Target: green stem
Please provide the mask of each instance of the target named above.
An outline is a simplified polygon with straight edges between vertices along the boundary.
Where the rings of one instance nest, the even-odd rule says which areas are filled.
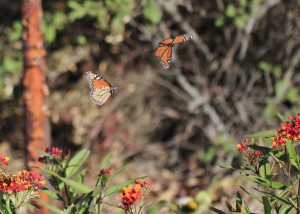
[[[298,179],[298,188],[297,203],[297,214],[300,214],[300,179]]]

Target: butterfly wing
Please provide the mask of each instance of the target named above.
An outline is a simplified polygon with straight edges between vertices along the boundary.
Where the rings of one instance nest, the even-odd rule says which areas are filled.
[[[176,44],[187,41],[192,38],[192,36],[188,34],[183,34],[185,35],[176,36],[173,40],[172,44]]]
[[[158,58],[162,65],[164,69],[168,69],[170,66],[170,65],[172,58],[172,46],[160,44],[158,48],[157,48],[155,52],[155,56]]]
[[[156,48],[155,53],[155,55],[160,61],[163,66],[164,69],[168,69],[170,66],[172,59],[172,47],[176,44],[187,41],[188,40],[192,38],[192,36],[188,34],[184,34],[184,35],[177,36],[174,38],[167,38],[160,42],[158,48]]]
[[[91,91],[90,93],[90,97],[94,103],[101,106],[105,104],[108,99],[111,95],[112,94],[111,91],[110,87],[100,87],[102,88],[97,88]]]
[[[104,78],[99,75],[94,73],[90,71],[89,70],[86,74],[89,84],[91,92],[90,93],[90,97],[95,104],[102,106],[108,99],[112,94],[116,87],[111,86]]]

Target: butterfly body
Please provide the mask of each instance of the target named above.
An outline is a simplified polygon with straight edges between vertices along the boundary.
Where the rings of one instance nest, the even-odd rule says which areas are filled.
[[[110,83],[106,81],[103,77],[90,71],[88,71],[87,73],[86,71],[86,76],[89,83],[90,89],[90,97],[93,102],[98,105],[101,106],[105,103],[114,92],[115,89],[116,91],[116,87],[111,85]]]
[[[168,38],[161,41],[155,51],[155,55],[160,61],[164,69],[168,69],[170,66],[172,59],[172,49],[174,46],[174,45],[179,43],[184,42],[192,38],[192,36],[188,34],[184,34],[184,35],[177,36],[174,38]]]

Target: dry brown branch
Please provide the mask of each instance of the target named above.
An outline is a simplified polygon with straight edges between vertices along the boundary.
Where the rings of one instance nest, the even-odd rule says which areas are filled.
[[[257,12],[253,14],[252,15],[249,19],[247,24],[245,28],[243,37],[241,41],[241,46],[239,54],[239,58],[243,60],[246,55],[246,53],[248,49],[250,37],[251,37],[251,34],[255,26],[266,14],[270,9],[281,2],[280,0],[268,0],[262,5],[256,5],[256,8],[252,9]]]
[[[176,22],[181,24],[182,27],[185,32],[191,34],[193,37],[194,42],[198,50],[203,53],[207,61],[211,61],[213,59],[213,55],[210,51],[207,45],[197,33],[190,25],[187,21],[185,21],[178,11],[176,5],[170,3],[170,0],[166,1],[162,0],[164,1],[161,1],[161,4],[164,8],[172,17]]]

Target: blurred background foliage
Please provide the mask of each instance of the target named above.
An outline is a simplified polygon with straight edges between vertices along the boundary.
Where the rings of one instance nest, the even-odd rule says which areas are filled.
[[[235,144],[242,140],[245,134],[264,129],[274,129],[279,123],[275,116],[278,112],[288,115],[295,115],[299,110],[299,89],[300,77],[299,73],[300,49],[300,4],[299,0],[284,1],[276,0],[238,0],[230,1],[220,0],[208,1],[186,0],[43,0],[43,27],[48,69],[46,76],[50,91],[49,101],[52,139],[55,146],[68,146],[72,148],[89,148],[95,153],[90,167],[97,169],[97,163],[106,151],[112,151],[115,167],[127,162],[132,163],[132,171],[128,175],[134,176],[149,175],[156,185],[157,196],[162,199],[173,200],[186,196],[198,198],[198,211],[204,212],[209,205],[227,200],[234,196],[238,185],[237,176],[218,168],[217,163],[231,163],[240,160],[235,151]],[[14,158],[22,158],[21,151],[23,147],[21,91],[22,61],[22,46],[21,1],[0,1],[0,141],[2,150],[15,151]],[[88,85],[84,73],[89,70],[93,70],[118,87],[118,91],[104,107],[100,108],[90,101]],[[163,70],[160,64],[153,56],[156,46],[162,39],[189,32],[194,38],[190,41],[176,46],[173,53],[174,61],[169,70]],[[204,204],[203,195],[211,200]]]

